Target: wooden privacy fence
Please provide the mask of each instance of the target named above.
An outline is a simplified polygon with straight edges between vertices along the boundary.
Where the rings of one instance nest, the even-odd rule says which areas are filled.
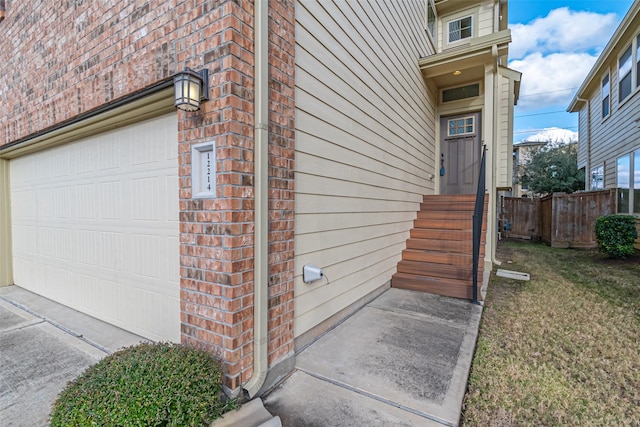
[[[593,248],[598,246],[595,237],[595,221],[600,216],[615,213],[616,189],[605,190],[569,194],[563,193],[555,193],[540,199],[503,197],[501,203],[501,230],[506,236],[519,238],[540,239],[553,247],[566,247]],[[506,230],[505,226],[508,222],[511,230]]]

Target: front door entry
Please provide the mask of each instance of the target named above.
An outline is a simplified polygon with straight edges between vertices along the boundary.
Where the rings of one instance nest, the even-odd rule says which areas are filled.
[[[440,186],[441,194],[475,194],[477,190],[481,148],[480,139],[480,112],[461,115],[442,117],[440,123],[441,129]]]

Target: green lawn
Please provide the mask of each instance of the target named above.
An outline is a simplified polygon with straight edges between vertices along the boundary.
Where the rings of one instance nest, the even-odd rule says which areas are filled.
[[[596,251],[549,248],[536,242],[500,242],[497,259],[504,260],[501,268],[531,273],[531,282],[522,282],[498,277],[492,274],[463,410],[462,423],[467,426],[506,426],[539,425],[552,426],[625,425],[640,426],[640,255],[621,261],[611,260]]]

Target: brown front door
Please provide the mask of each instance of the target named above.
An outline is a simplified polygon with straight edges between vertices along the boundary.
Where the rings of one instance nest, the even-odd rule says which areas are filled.
[[[441,130],[440,189],[442,194],[475,194],[477,190],[481,148],[480,139],[480,112],[475,112],[461,115],[442,117],[440,122]]]

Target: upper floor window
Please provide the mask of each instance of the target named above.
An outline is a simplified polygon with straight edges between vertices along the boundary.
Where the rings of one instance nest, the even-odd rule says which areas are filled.
[[[602,118],[607,117],[610,113],[610,104],[611,106],[610,97],[610,75],[611,74],[607,73],[602,80],[601,85],[602,112]]]
[[[620,57],[618,61],[618,68],[619,90],[619,102],[621,102],[625,99],[631,94],[632,88],[632,48],[633,47],[629,46]]]
[[[427,24],[426,28],[431,37],[434,44],[436,44],[437,40],[437,17],[434,2],[434,0],[427,0]]]
[[[640,86],[640,35],[638,35],[636,39],[636,87]]]
[[[469,16],[448,22],[448,42],[450,43],[458,41],[472,36],[472,16]]]

